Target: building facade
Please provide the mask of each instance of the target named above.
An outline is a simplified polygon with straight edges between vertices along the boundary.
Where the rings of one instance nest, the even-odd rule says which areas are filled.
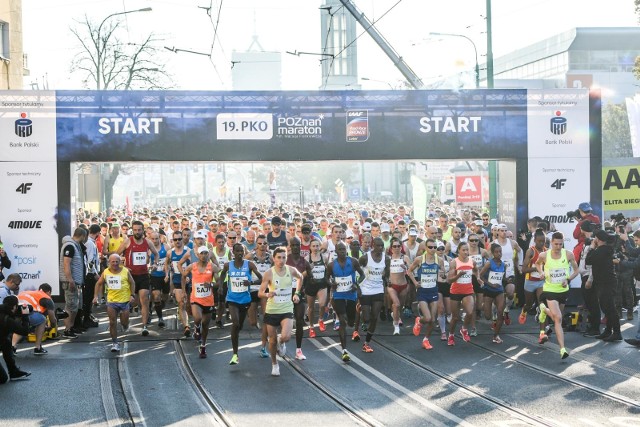
[[[0,90],[17,90],[23,88],[23,76],[28,74],[25,62],[25,56],[23,52],[22,31],[22,0],[0,0]]]

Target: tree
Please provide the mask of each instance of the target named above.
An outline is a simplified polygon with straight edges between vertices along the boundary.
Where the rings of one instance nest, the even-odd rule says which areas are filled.
[[[155,37],[153,33],[148,34],[140,43],[124,43],[119,35],[123,30],[118,16],[130,12],[123,12],[109,15],[98,24],[85,15],[83,21],[78,21],[76,26],[69,28],[82,47],[71,64],[71,73],[82,73],[84,88],[102,90],[157,89],[163,89],[171,87],[171,78],[164,65],[159,59],[161,51],[156,45],[160,40]],[[107,210],[112,206],[113,188],[120,173],[126,173],[127,169],[125,165],[115,164],[104,181],[105,206]],[[131,12],[144,12],[152,10],[148,8]]]
[[[623,102],[622,104],[609,104],[604,107],[602,113],[602,154],[603,158],[610,158],[633,157],[631,143],[630,130],[626,106]]]
[[[156,45],[160,40],[152,33],[145,37],[141,43],[123,43],[119,35],[121,31],[121,21],[112,14],[98,24],[93,21],[86,16],[74,26],[70,30],[82,46],[71,65],[71,73],[83,73],[83,82],[86,89],[109,90],[150,89],[165,89],[171,87],[171,78],[159,56],[161,51]]]

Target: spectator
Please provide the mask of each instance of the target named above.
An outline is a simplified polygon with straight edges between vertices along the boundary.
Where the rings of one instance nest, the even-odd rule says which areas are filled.
[[[29,312],[28,307],[18,308],[18,298],[14,295],[7,295],[0,306],[0,345],[9,375],[0,364],[0,384],[6,383],[9,379],[14,380],[20,379],[28,377],[31,373],[20,370],[16,364],[14,354],[11,345],[11,337],[13,333],[22,334],[27,334],[29,322],[28,317]]]
[[[30,306],[29,319],[29,332],[33,331],[35,335],[35,340],[34,355],[44,355],[48,353],[41,345],[43,336],[46,330],[57,325],[57,321],[55,313],[55,306],[51,297],[52,289],[48,283],[42,283],[37,291],[26,291],[18,293],[18,298],[20,305],[26,305]],[[14,347],[25,334],[14,334],[12,343]],[[46,320],[47,316],[51,324],[47,328]]]
[[[4,280],[5,275],[4,277],[3,271],[6,267],[6,269],[10,269],[11,267],[11,261],[8,256],[4,248],[1,239],[0,241],[0,281]]]
[[[77,333],[83,332],[73,327],[79,306],[81,288],[84,283],[86,267],[83,245],[87,238],[87,231],[78,227],[74,232],[73,236],[65,236],[62,240],[62,247],[60,253],[60,266],[59,266],[61,286],[64,291],[65,301],[65,310],[69,316],[64,320],[65,324],[65,329],[63,336],[67,338],[77,338]]]
[[[584,237],[581,232],[580,227],[583,222],[590,222],[593,224],[601,224],[600,218],[596,215],[592,213],[592,208],[589,202],[584,202],[579,204],[578,211],[580,215],[580,219],[577,223],[574,229],[573,234],[574,239],[576,239],[580,242],[584,241]]]

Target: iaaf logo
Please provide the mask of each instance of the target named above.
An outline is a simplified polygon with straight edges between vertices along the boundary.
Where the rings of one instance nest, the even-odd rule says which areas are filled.
[[[561,117],[561,111],[555,111],[555,117],[550,118],[550,130],[553,134],[557,135],[561,135],[567,132],[567,120],[565,117]]]
[[[369,137],[368,114],[368,110],[354,110],[350,111],[347,111],[346,124],[346,142],[362,142],[367,141]]]
[[[33,132],[33,121],[27,118],[27,113],[22,112],[20,115],[21,118],[15,121],[15,134],[19,137],[23,138],[31,136]]]
[[[37,257],[33,256],[26,257],[16,256],[18,255],[14,256],[14,260],[17,264],[18,266],[23,265],[32,265],[36,264],[37,260]]]

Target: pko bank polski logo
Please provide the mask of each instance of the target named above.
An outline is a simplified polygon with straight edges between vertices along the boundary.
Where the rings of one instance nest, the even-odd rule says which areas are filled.
[[[33,132],[33,124],[32,120],[28,119],[26,113],[21,113],[20,116],[21,118],[15,121],[15,133],[17,136],[22,138],[31,136]]]
[[[555,111],[555,117],[550,118],[550,130],[553,134],[557,135],[561,135],[567,132],[567,119],[561,116],[562,113],[559,111]]]

